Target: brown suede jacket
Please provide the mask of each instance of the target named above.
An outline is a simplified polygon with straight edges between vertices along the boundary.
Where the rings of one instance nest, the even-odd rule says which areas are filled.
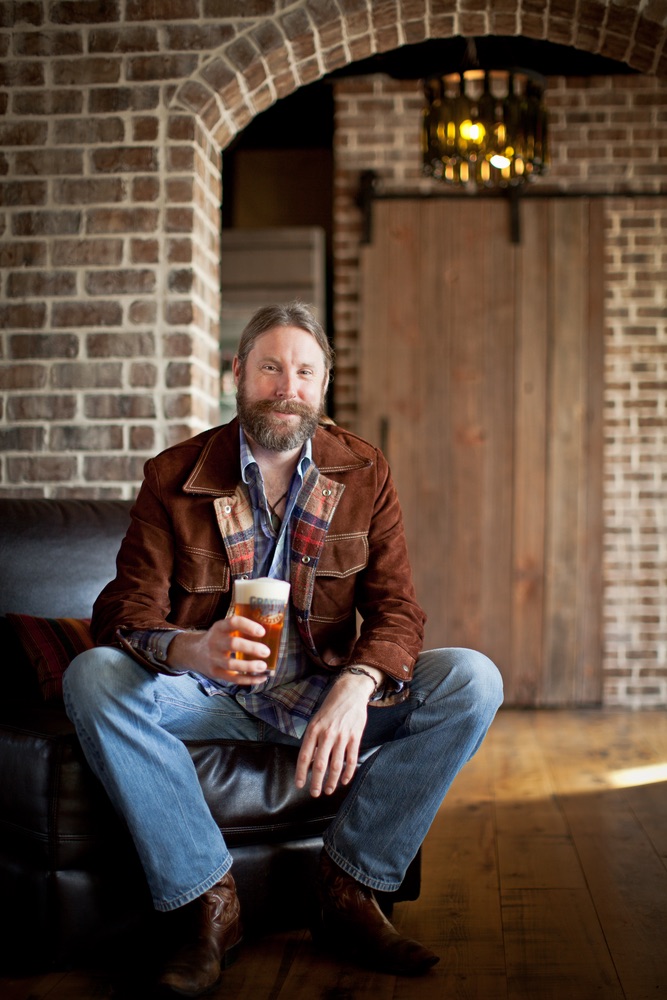
[[[386,460],[380,451],[360,438],[333,425],[321,425],[313,438],[313,461],[298,497],[291,527],[291,597],[301,638],[312,661],[334,672],[345,664],[360,663],[376,666],[398,681],[409,681],[422,642],[425,616],[415,597],[399,503]],[[166,450],[145,465],[145,479],[132,510],[131,523],[118,555],[116,578],[106,586],[95,603],[91,631],[99,644],[123,643],[123,634],[136,629],[205,629],[228,612],[233,578],[252,575],[254,546],[252,512],[247,490],[241,479],[238,422],[234,420]],[[362,623],[357,629],[357,611]]]

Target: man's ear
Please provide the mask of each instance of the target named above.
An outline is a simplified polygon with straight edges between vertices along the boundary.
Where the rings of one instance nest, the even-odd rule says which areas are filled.
[[[235,386],[238,386],[239,379],[240,377],[241,367],[238,356],[235,355],[232,362],[232,369],[234,381]]]

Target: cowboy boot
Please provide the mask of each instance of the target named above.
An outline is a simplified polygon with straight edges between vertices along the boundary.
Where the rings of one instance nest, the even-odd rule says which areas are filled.
[[[228,872],[216,885],[191,902],[173,912],[178,919],[178,938],[174,952],[165,963],[158,981],[160,986],[180,996],[197,997],[215,988],[220,981],[222,968],[228,967],[236,957],[242,935],[239,903],[233,878]]]
[[[401,936],[382,912],[370,888],[360,883],[344,871],[323,851],[321,855],[318,884],[318,894],[320,906],[320,923],[312,935],[317,943],[337,955],[378,971],[400,975],[422,975],[439,961],[439,957],[416,941]]]

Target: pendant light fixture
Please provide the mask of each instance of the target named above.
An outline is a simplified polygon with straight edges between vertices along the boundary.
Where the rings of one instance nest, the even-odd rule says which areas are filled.
[[[485,69],[475,66],[441,76],[432,76],[424,81],[426,104],[423,112],[422,145],[424,174],[451,184],[476,189],[518,187],[546,172],[548,165],[547,114],[543,98],[545,81],[541,75],[525,69]],[[466,56],[467,63],[476,62],[475,42],[469,41]]]

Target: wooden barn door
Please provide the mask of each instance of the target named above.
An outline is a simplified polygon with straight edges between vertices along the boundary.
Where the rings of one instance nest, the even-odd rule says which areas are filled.
[[[494,200],[386,200],[373,204],[372,242],[363,251],[360,432],[385,448],[401,497],[419,597],[428,614],[426,646],[461,645],[482,649],[499,665],[505,680],[506,705],[547,706],[597,704],[601,693],[601,629],[603,205],[599,200],[530,198],[521,203],[521,244],[510,243],[507,203]]]

